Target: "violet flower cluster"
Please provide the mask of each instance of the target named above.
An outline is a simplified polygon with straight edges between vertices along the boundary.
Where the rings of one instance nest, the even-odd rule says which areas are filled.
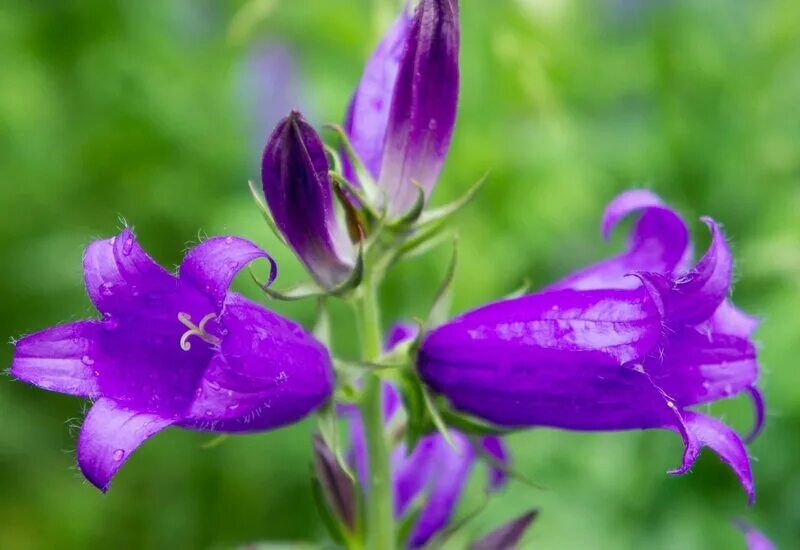
[[[536,293],[498,301],[436,324],[453,269],[441,286],[427,324],[393,326],[383,346],[378,290],[385,273],[399,260],[431,249],[447,233],[449,220],[475,193],[436,209],[425,208],[446,158],[454,128],[459,89],[459,13],[457,0],[420,0],[413,11],[407,4],[367,62],[341,128],[333,127],[339,143],[330,147],[298,111],[292,111],[269,135],[260,165],[264,199],[254,192],[268,224],[304,265],[312,281],[282,291],[270,287],[278,274],[274,259],[250,241],[233,236],[213,237],[189,250],[175,275],[162,268],[140,247],[129,227],[115,237],[90,244],[83,258],[85,289],[101,317],[46,329],[17,340],[11,375],[42,388],[92,400],[78,439],[77,462],[87,479],[104,492],[122,465],[145,440],[168,427],[217,432],[259,432],[296,422],[314,412],[319,422],[314,444],[315,495],[335,541],[348,548],[415,548],[442,543],[456,529],[455,508],[476,465],[486,465],[488,493],[498,493],[515,474],[502,434],[536,427],[586,431],[669,430],[681,436],[685,447],[680,465],[669,473],[682,474],[692,467],[702,447],[709,447],[733,470],[752,504],[756,487],[745,445],[761,431],[765,416],[753,333],[759,323],[729,301],[734,261],[724,233],[712,218],[702,218],[712,236],[707,251],[694,263],[689,229],[681,216],[648,190],[621,193],[607,208],[600,227],[605,238],[624,217],[634,218],[626,251],[578,271]],[[271,300],[313,298],[321,307],[314,333],[229,289],[236,274],[259,258],[270,263],[270,275],[262,289]],[[353,304],[363,352],[358,360],[335,358],[324,324],[327,300],[341,299]],[[746,438],[696,407],[743,394],[753,399],[755,422]],[[514,548],[538,513],[530,510],[473,542],[472,548]],[[753,548],[766,548],[766,538],[746,524],[739,524]],[[338,424],[346,424],[349,441],[343,453]]]

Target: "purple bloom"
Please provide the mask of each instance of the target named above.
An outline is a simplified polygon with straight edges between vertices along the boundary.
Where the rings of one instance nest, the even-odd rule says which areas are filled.
[[[262,180],[265,197],[278,228],[317,282],[324,287],[329,289],[344,281],[352,271],[355,257],[355,249],[338,222],[334,206],[332,186],[329,177],[329,165],[324,147],[318,134],[303,118],[300,112],[294,111],[279,123],[268,140],[262,160]]]
[[[630,191],[613,200],[604,217],[603,231],[606,235],[617,221],[629,213],[640,213],[633,229],[630,248],[625,253],[582,270],[539,293],[488,305],[463,315],[425,336],[418,360],[420,374],[433,389],[446,395],[455,407],[503,426],[546,426],[576,430],[620,430],[662,428],[678,432],[686,443],[682,466],[671,473],[684,473],[691,468],[702,446],[708,446],[733,468],[752,502],[755,492],[747,453],[738,435],[719,421],[687,408],[747,392],[755,399],[757,415],[755,434],[763,423],[763,404],[756,386],[758,371],[755,347],[748,337],[756,322],[725,301],[731,285],[732,259],[724,236],[713,220],[705,219],[712,232],[712,244],[694,268],[685,271],[689,234],[682,220],[648,191]],[[639,277],[624,277],[637,271]]]
[[[349,107],[345,127],[356,151],[368,171],[385,193],[390,216],[402,214],[412,206],[417,196],[416,182],[429,196],[435,184],[447,153],[455,122],[459,84],[459,32],[457,0],[421,0],[412,18],[404,9],[367,63],[362,78]]]
[[[298,325],[228,290],[233,277],[248,263],[261,257],[270,261],[274,280],[275,264],[265,252],[247,240],[231,237],[214,237],[189,250],[176,277],[154,262],[138,244],[129,228],[116,237],[91,243],[83,259],[85,283],[90,299],[103,315],[102,320],[88,320],[57,326],[18,340],[11,369],[13,376],[45,389],[89,398],[95,401],[83,424],[78,441],[78,464],[88,480],[105,492],[118,469],[145,439],[172,425],[199,431],[236,432],[260,431],[295,422],[323,403],[332,394],[333,372],[326,349]]]
[[[761,532],[757,530],[746,521],[740,518],[736,518],[734,521],[734,525],[744,534],[748,550],[775,550],[776,547],[769,538]]]
[[[451,447],[441,434],[437,433],[422,437],[410,455],[405,444],[400,442],[392,451],[390,459],[394,491],[394,507],[396,518],[404,517],[411,509],[413,504],[423,499],[421,511],[411,532],[408,543],[411,548],[418,548],[424,545],[449,522],[477,457],[478,451],[468,437],[451,429],[450,434],[456,448]],[[482,451],[494,460],[495,464],[489,468],[488,489],[497,491],[504,483],[506,478],[505,467],[509,458],[500,438],[491,436],[482,438],[479,442]],[[367,459],[363,429],[360,418],[355,411],[345,411],[349,421],[351,441],[351,457],[360,480],[368,477]],[[399,395],[391,385],[385,384],[383,388],[384,413],[387,432],[391,433],[403,421]],[[390,332],[387,338],[387,347],[391,347],[415,335],[416,327],[399,323]]]

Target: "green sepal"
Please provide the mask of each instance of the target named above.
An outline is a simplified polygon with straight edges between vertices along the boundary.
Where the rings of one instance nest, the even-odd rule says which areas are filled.
[[[405,441],[408,454],[412,453],[421,438],[435,429],[428,414],[422,385],[420,381],[413,372],[404,372],[399,381],[400,390],[407,416],[407,421],[405,433]]]
[[[404,515],[399,521],[397,527],[397,548],[408,548],[408,541],[426,502],[428,496],[426,491],[423,491],[409,504]]]
[[[330,399],[324,406],[320,408],[317,414],[317,422],[320,434],[325,444],[331,451],[334,455],[339,466],[352,481],[355,481],[355,476],[344,459],[340,443],[339,430],[339,419],[336,413],[334,400]]]
[[[428,327],[437,326],[447,321],[452,293],[452,285],[457,265],[458,258],[457,247],[457,238],[454,237],[452,243],[452,255],[447,269],[434,297],[425,325]]]
[[[271,231],[283,244],[287,244],[276,223],[273,218],[265,200],[252,181],[248,181],[248,186],[252,196],[258,208]]]
[[[478,436],[499,435],[506,435],[514,431],[506,428],[498,427],[471,416],[455,411],[448,407],[440,407],[441,417],[447,425],[465,434]]]
[[[487,508],[490,501],[490,494],[484,491],[482,501],[472,510],[467,513],[463,518],[453,522],[443,530],[433,537],[423,548],[426,550],[440,550],[448,540],[476,518]]]
[[[538,509],[532,509],[524,514],[500,526],[471,544],[469,550],[512,550],[519,548],[519,544],[528,528],[538,515]]]
[[[353,167],[359,182],[365,192],[368,203],[374,205],[386,202],[383,191],[372,178],[356,152],[346,132],[342,126],[337,124],[326,124],[324,127],[331,130],[338,136],[342,143],[348,159]]]
[[[276,290],[272,288],[266,288],[261,281],[260,282],[254,273],[250,268],[250,273],[251,277],[265,294],[273,299],[283,301],[293,301],[310,298],[320,298],[331,295],[336,296],[343,296],[358,287],[363,279],[364,271],[364,266],[363,247],[359,246],[355,263],[353,269],[347,279],[332,289],[327,290],[323,288],[315,282],[305,282],[283,290]]]
[[[206,450],[215,448],[223,444],[230,436],[230,434],[224,433],[215,436],[200,445],[201,448]]]
[[[421,185],[415,180],[410,180],[417,190],[417,195],[414,204],[404,213],[399,217],[390,221],[386,224],[388,228],[398,230],[410,228],[420,218],[423,213],[426,201],[426,196],[425,191]]]
[[[322,487],[320,482],[315,475],[312,466],[311,471],[311,482],[313,498],[319,515],[329,534],[336,543],[347,546],[347,536],[343,526],[333,515],[329,507]]]
[[[468,189],[466,193],[457,199],[447,204],[437,208],[429,210],[420,216],[417,225],[420,228],[432,225],[438,225],[445,222],[473,200],[484,183],[487,179],[488,175],[487,173]]]

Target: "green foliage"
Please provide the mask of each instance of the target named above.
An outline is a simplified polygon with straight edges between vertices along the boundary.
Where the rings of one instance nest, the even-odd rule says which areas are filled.
[[[800,376],[797,371],[800,252],[800,5],[794,0],[755,2],[743,0],[505,0],[490,2],[462,0],[462,97],[453,147],[433,202],[440,205],[457,199],[488,170],[488,181],[454,221],[459,235],[459,265],[452,283],[454,313],[507,294],[529,277],[535,288],[616,249],[601,243],[597,228],[603,206],[617,191],[647,184],[691,218],[711,213],[734,239],[737,267],[736,303],[766,320],[759,333],[770,416],[765,434],[751,447],[759,496],[752,512],[732,475],[710,455],[700,460],[695,475],[673,479],[662,473],[679,459],[680,443],[669,433],[579,434],[541,430],[511,435],[516,470],[548,490],[515,484],[451,540],[454,549],[534,505],[546,512],[524,538],[542,548],[714,548],[743,546],[728,519],[745,514],[784,547],[800,539]],[[83,247],[94,237],[114,234],[123,216],[160,263],[176,265],[184,248],[201,234],[228,232],[250,237],[275,255],[281,267],[276,289],[307,280],[296,260],[267,229],[246,185],[259,179],[260,148],[277,118],[297,105],[317,124],[340,121],[376,33],[370,0],[275,1],[18,2],[0,3],[0,196],[1,332],[10,337],[83,316],[91,310],[82,288],[80,260]],[[209,436],[171,429],[141,447],[104,497],[73,473],[75,429],[83,408],[80,401],[4,380],[0,394],[0,548],[113,548],[220,547],[261,540],[309,541],[324,536],[309,486],[312,421],[273,433],[236,437],[204,450]],[[390,276],[384,293],[385,321],[425,316],[449,260],[446,246],[439,252],[404,260]],[[252,53],[265,44],[290,48],[295,70],[253,77]],[[355,357],[355,332],[341,306],[330,305],[331,326],[342,357]],[[742,430],[748,428],[749,408],[739,400],[712,407]],[[312,326],[313,304],[272,301],[271,306]],[[266,92],[282,85],[292,88],[292,104],[283,106]],[[241,291],[262,299],[249,277],[241,277]],[[467,514],[482,497],[472,490],[460,510]],[[4,346],[0,358],[7,366],[13,348]],[[702,248],[706,234],[695,224]]]

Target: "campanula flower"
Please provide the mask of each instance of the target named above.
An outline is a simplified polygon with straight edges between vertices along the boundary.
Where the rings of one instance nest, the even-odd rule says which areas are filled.
[[[268,140],[262,160],[262,180],[265,197],[277,227],[319,284],[329,289],[346,280],[352,271],[355,259],[355,248],[338,222],[334,205],[333,190],[329,176],[329,164],[323,144],[318,134],[303,118],[299,112],[294,111],[279,123]]]
[[[420,548],[448,524],[479,453],[491,457],[487,485],[490,490],[498,490],[506,480],[505,466],[508,462],[508,455],[504,445],[498,437],[488,436],[477,441],[479,448],[464,434],[451,429],[450,434],[454,446],[450,445],[441,434],[437,433],[422,437],[410,455],[405,444],[399,442],[393,449],[390,457],[394,494],[394,509],[396,517],[403,518],[420,499],[424,499],[420,513],[411,532],[408,543],[411,548]],[[349,421],[351,444],[351,458],[359,478],[363,480],[368,476],[368,464],[362,424],[359,415],[353,410],[344,412]],[[390,434],[401,426],[403,419],[400,397],[394,387],[387,383],[383,387],[384,421]],[[391,347],[415,335],[416,327],[399,323],[391,329],[387,338],[387,347]]]
[[[763,406],[755,385],[759,374],[755,347],[746,335],[752,328],[749,318],[725,302],[731,286],[732,258],[724,236],[714,220],[705,219],[713,238],[706,253],[693,268],[685,270],[689,234],[679,217],[648,192],[633,192],[613,201],[604,218],[604,234],[625,214],[639,212],[628,252],[583,270],[537,294],[496,302],[465,314],[426,335],[417,360],[422,378],[436,391],[446,395],[455,407],[501,426],[546,426],[575,430],[668,429],[680,433],[686,446],[681,466],[671,473],[684,473],[691,468],[702,446],[709,446],[734,470],[752,502],[755,493],[747,453],[738,435],[720,421],[688,408],[747,392],[757,399],[757,431],[763,420]],[[727,323],[736,329],[726,333],[716,330]],[[638,277],[624,277],[637,271]]]
[[[427,196],[431,193],[446,157],[455,122],[459,88],[459,71],[458,58],[460,37],[457,0],[421,0],[411,18],[405,9],[389,30],[368,61],[358,87],[352,99],[345,122],[345,128],[360,159],[371,176],[384,192],[389,216],[396,216],[405,212],[413,205],[418,194],[417,185],[422,186]]]
[[[79,467],[90,482],[105,492],[118,469],[144,441],[170,425],[200,431],[247,432],[266,430],[299,420],[327,400],[332,391],[333,375],[328,351],[298,325],[228,290],[233,277],[247,264],[260,258],[270,261],[274,280],[276,266],[268,254],[247,240],[233,237],[214,237],[194,247],[186,255],[175,277],[151,259],[137,242],[130,229],[125,229],[119,236],[90,243],[83,260],[85,284],[90,299],[102,316],[102,320],[87,320],[61,325],[24,337],[17,342],[11,372],[15,377],[45,389],[88,398],[94,401],[80,431],[77,454]]]

